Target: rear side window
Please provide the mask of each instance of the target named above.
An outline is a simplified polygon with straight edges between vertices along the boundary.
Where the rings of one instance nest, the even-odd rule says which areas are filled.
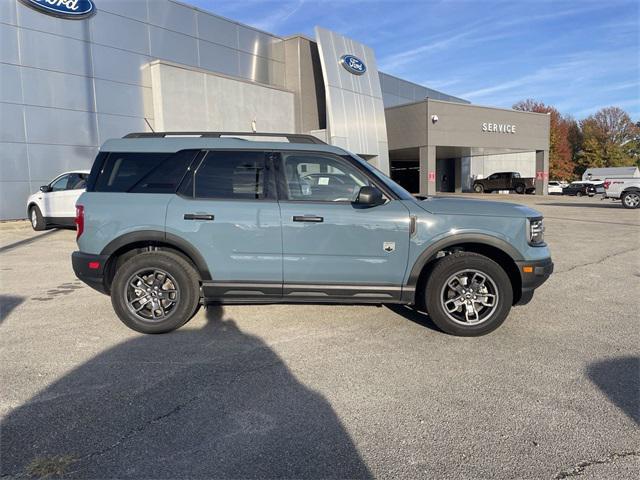
[[[183,151],[176,153],[125,153],[113,152],[108,155],[99,172],[95,184],[94,191],[99,192],[164,193],[174,193],[186,170],[196,154],[194,151]]]
[[[207,154],[194,173],[193,184],[193,193],[196,198],[211,199],[234,199],[257,200],[273,197],[273,189],[269,179],[265,152],[220,151],[216,152],[207,152]]]

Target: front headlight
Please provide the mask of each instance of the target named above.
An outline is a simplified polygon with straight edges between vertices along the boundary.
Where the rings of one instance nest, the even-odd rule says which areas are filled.
[[[527,218],[527,236],[529,244],[533,246],[541,246],[545,244],[544,239],[544,231],[545,229],[543,219],[541,216],[536,218]]]

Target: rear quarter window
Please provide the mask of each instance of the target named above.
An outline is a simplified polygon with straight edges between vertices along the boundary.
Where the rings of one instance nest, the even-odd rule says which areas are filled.
[[[174,193],[182,179],[187,169],[197,152],[190,150],[174,153],[168,152],[156,153],[110,152],[104,161],[97,174],[93,191],[100,192],[162,193]]]

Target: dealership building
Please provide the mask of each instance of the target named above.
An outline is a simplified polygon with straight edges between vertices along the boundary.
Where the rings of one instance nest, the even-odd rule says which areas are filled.
[[[375,53],[369,46],[318,26],[313,39],[302,35],[277,36],[174,0],[0,0],[0,219],[25,218],[27,196],[63,171],[90,167],[100,145],[107,139],[145,131],[209,131],[307,133],[360,155],[416,194],[469,191],[472,181],[498,171],[518,171],[523,176],[536,177],[536,193],[545,194],[548,177],[549,115],[473,105],[465,100],[378,71]]]

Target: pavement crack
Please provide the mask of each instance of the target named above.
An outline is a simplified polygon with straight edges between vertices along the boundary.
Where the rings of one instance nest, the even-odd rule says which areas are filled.
[[[561,471],[554,476],[554,479],[558,480],[581,475],[587,468],[597,465],[612,463],[618,459],[634,456],[640,456],[640,451],[624,451],[622,452],[615,452],[610,454],[603,458],[581,462],[566,470]]]
[[[154,424],[162,422],[178,413],[196,401],[206,393],[206,386],[199,393],[178,404],[168,411],[160,415],[154,417],[131,429],[123,435],[115,442],[101,449],[85,454],[77,459],[78,462],[100,456],[118,447],[123,443],[136,436],[142,433]],[[228,381],[228,387],[245,375],[254,373],[261,370],[271,368],[283,363],[279,360],[249,368],[240,372]]]
[[[600,264],[601,264],[610,259],[615,257],[636,251],[640,250],[637,246],[629,249],[613,253],[606,256],[600,259],[593,261],[587,262],[573,266],[565,270],[554,272],[557,274],[567,273],[579,268]]]

